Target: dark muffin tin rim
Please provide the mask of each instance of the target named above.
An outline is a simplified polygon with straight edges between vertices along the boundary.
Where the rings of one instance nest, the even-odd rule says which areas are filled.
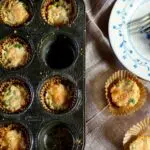
[[[76,132],[76,128],[75,126],[71,126],[69,123],[59,120],[53,120],[52,122],[50,121],[43,125],[41,129],[39,129],[37,136],[37,146],[39,146],[40,148],[41,144],[39,141],[43,141],[44,142],[41,138],[40,136],[43,134],[44,134],[44,131],[46,134],[46,131],[50,130],[60,125],[62,125],[62,127],[66,129],[71,134],[73,142],[72,145],[73,143],[72,148],[72,150],[76,149],[76,144],[75,142],[78,136],[78,133]]]
[[[35,48],[35,53],[36,59],[35,57],[33,64],[32,62],[33,68],[31,65],[28,69],[22,68],[20,70],[13,72],[12,70],[11,72],[7,71],[1,71],[2,76],[11,73],[18,74],[16,73],[22,74],[29,78],[32,84],[35,91],[35,96],[37,96],[37,88],[42,79],[42,77],[44,77],[50,74],[53,74],[53,72],[57,72],[61,74],[68,74],[74,77],[75,80],[78,85],[78,90],[81,90],[81,98],[80,100],[79,98],[77,103],[83,101],[83,102],[78,108],[78,105],[74,107],[73,112],[69,112],[66,114],[56,114],[56,115],[48,112],[43,109],[39,103],[39,101],[36,97],[31,107],[27,112],[22,115],[15,116],[9,115],[5,115],[1,114],[0,117],[1,120],[9,120],[14,119],[24,123],[28,125],[33,134],[33,149],[37,149],[37,139],[39,131],[39,129],[43,127],[46,123],[47,122],[53,122],[53,120],[58,119],[65,123],[71,124],[70,125],[71,129],[74,125],[75,126],[77,130],[75,131],[73,135],[76,135],[82,143],[81,143],[77,145],[77,149],[83,149],[85,140],[84,134],[85,127],[84,129],[85,124],[84,121],[85,115],[84,108],[86,106],[82,105],[85,102],[84,97],[84,86],[82,86],[84,83],[84,74],[79,84],[76,80],[77,76],[72,73],[74,73],[73,71],[77,71],[77,73],[80,73],[79,69],[82,71],[84,70],[84,60],[83,60],[85,56],[83,55],[79,58],[80,54],[77,58],[77,62],[76,64],[72,64],[69,68],[67,68],[60,70],[55,70],[48,67],[44,64],[40,57],[37,57],[39,52],[38,47],[38,43],[45,34],[50,33],[61,32],[70,34],[73,38],[75,38],[79,47],[81,46],[84,47],[84,43],[85,29],[84,31],[85,25],[84,26],[85,18],[85,9],[84,2],[79,0],[76,0],[77,8],[78,15],[74,21],[70,26],[58,27],[51,26],[43,21],[39,12],[42,0],[37,1],[35,0],[31,0],[36,8],[34,9],[35,13],[35,15],[33,21],[28,25],[18,28],[14,29],[5,25],[1,24],[1,28],[5,31],[1,31],[2,35],[7,33],[11,33],[11,30],[15,30],[20,33],[24,36],[25,35],[20,32],[25,32],[25,29],[30,35],[31,33],[31,38],[33,38],[33,42],[36,49]],[[83,66],[76,66],[78,65],[78,61],[82,63],[83,63]],[[78,67],[80,68],[76,70],[75,69],[77,68],[74,67]],[[40,117],[40,120],[36,119]],[[76,29],[78,31],[75,33]],[[30,119],[28,121],[28,118],[32,118]],[[81,130],[79,132],[78,129],[79,129]],[[78,109],[76,112],[76,108]],[[34,70],[31,69],[35,69],[34,73]],[[37,63],[37,65],[34,64]],[[80,48],[79,51],[80,53]],[[35,75],[35,80],[34,78]]]
[[[79,92],[77,82],[75,82],[75,81],[70,75],[62,73],[54,72],[44,78],[42,79],[44,80],[40,81],[38,86],[37,89],[36,95],[40,105],[41,105],[41,107],[47,114],[57,116],[63,116],[74,112],[74,109],[75,111],[77,106],[78,108],[80,100],[78,92]],[[42,88],[46,81],[56,76],[61,77],[70,82],[75,88],[75,99],[73,100],[74,102],[72,107],[61,112],[49,109],[50,108],[45,109],[47,108],[44,108],[43,103],[40,101],[42,101],[40,97],[40,92]]]
[[[40,41],[40,43],[38,45],[38,55],[39,61],[43,64],[44,64],[45,67],[54,71],[63,71],[67,70],[71,68],[75,65],[79,58],[79,43],[77,41],[75,36],[73,36],[73,33],[64,31],[51,31],[51,32],[44,34]],[[52,44],[54,40],[55,41],[59,35],[63,35],[70,39],[73,44],[74,48],[75,46],[76,57],[75,55],[74,59],[70,65],[66,67],[58,69],[59,68],[53,68],[48,65],[45,59],[47,58],[44,58],[44,61],[42,57],[43,57],[42,54],[43,53],[42,50],[43,52],[42,48],[43,50],[43,45],[45,42],[48,43],[48,40],[51,40]]]

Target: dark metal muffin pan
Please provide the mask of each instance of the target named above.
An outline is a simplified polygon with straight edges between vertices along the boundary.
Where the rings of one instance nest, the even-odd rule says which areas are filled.
[[[32,49],[32,60],[26,67],[15,70],[0,69],[0,80],[2,81],[9,78],[16,77],[22,77],[26,80],[27,78],[27,84],[31,85],[33,100],[29,108],[22,113],[12,114],[7,114],[0,111],[0,120],[2,125],[5,122],[20,123],[24,125],[29,131],[31,142],[30,150],[46,150],[45,146],[41,146],[42,144],[42,137],[46,130],[50,133],[50,129],[56,126],[60,128],[66,128],[71,136],[72,134],[72,141],[73,145],[68,148],[68,150],[79,150],[84,149],[85,137],[85,87],[85,45],[85,8],[83,0],[76,0],[77,8],[77,16],[72,24],[60,27],[56,27],[48,25],[42,18],[40,12],[42,0],[30,0],[29,5],[31,10],[32,16],[31,20],[27,23],[21,26],[17,27],[11,27],[4,24],[0,24],[0,40],[10,35],[16,35],[24,39],[29,42]],[[40,87],[44,81],[44,80],[54,75],[59,75],[64,77],[72,81],[76,84],[77,88],[77,102],[75,106],[69,112],[60,114],[56,114],[48,112],[42,107],[38,96]],[[50,56],[52,60],[48,60],[47,56],[54,52],[55,54],[52,56],[56,58],[54,59]],[[64,51],[67,49],[64,55],[58,48],[63,48],[60,50]],[[58,59],[59,63],[57,64],[52,64],[58,62],[54,60]],[[58,54],[58,58],[57,57],[55,51],[56,50]],[[45,46],[50,47],[49,51]],[[56,148],[59,150],[63,150],[62,148]],[[67,50],[72,49],[71,53]],[[60,57],[61,54],[65,59]]]

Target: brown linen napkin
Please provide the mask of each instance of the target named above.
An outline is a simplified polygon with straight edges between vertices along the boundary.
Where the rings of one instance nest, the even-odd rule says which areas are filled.
[[[85,150],[119,150],[123,149],[122,145],[122,141],[125,133],[129,127],[141,120],[150,114],[150,102],[147,102],[143,108],[139,111],[129,116],[123,117],[115,117],[110,114],[108,110],[107,103],[104,94],[104,85],[107,78],[115,71],[119,69],[124,69],[124,68],[117,59],[113,52],[113,51],[109,43],[108,36],[108,23],[110,14],[113,6],[116,0],[85,0],[87,19],[87,32],[86,55],[86,95],[87,99],[86,104],[86,143]],[[150,83],[148,82],[144,81],[145,85],[150,89]]]

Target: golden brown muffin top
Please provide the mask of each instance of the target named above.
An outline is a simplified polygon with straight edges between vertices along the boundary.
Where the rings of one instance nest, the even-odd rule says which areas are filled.
[[[25,140],[25,138],[22,133],[22,132],[17,129],[16,129],[12,127],[14,126],[10,125],[6,127],[0,127],[0,149],[3,150],[26,150],[27,148]]]
[[[0,14],[2,21],[6,24],[7,24],[11,26],[18,26],[23,24],[28,20],[30,16],[28,10],[27,11],[27,7],[22,1],[16,0],[3,0],[0,5],[1,6],[0,9]]]
[[[150,136],[143,136],[139,137],[134,141],[130,144],[129,149],[130,150],[150,150]]]
[[[135,81],[134,81],[130,79],[123,79],[114,84],[110,90],[112,101],[113,103],[119,107],[133,107],[138,103],[140,96],[140,89]]]
[[[29,61],[30,54],[29,50],[30,51],[29,45],[24,42],[25,41],[20,38],[16,37],[8,37],[5,39],[0,41],[0,62],[1,66],[7,69],[13,69],[21,67],[27,64],[28,60]]]
[[[65,0],[56,0],[58,1],[52,0],[46,0],[43,4],[41,11],[42,16],[43,18],[48,24],[53,25],[59,26],[62,25],[69,24],[70,20],[71,20],[71,16],[73,11],[73,5],[70,0],[70,2]]]
[[[60,110],[64,110],[68,109],[74,100],[75,96],[75,89],[73,89],[67,84],[69,83],[62,83],[68,81],[64,81],[60,76],[55,76],[51,78],[47,80],[46,80],[42,88],[41,89],[40,94],[41,102],[45,104],[48,109],[59,111]]]
[[[29,92],[26,87],[22,85],[22,83],[18,80],[13,80],[11,81],[7,81],[1,84],[0,89],[0,108],[5,111],[7,112],[14,113],[12,112],[17,112],[23,110],[29,103],[29,95],[28,91]]]

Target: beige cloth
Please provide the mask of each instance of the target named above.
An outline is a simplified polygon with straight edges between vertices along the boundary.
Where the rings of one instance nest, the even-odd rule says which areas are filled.
[[[148,116],[150,116],[150,102],[147,102],[142,109],[135,113],[129,116],[123,117],[115,117],[110,114],[108,110],[107,104],[104,93],[104,85],[107,78],[115,71],[119,69],[125,69],[119,62],[113,52],[109,43],[108,36],[108,22],[111,10],[114,4],[115,0],[85,0],[87,17],[87,33],[86,56],[86,94],[87,98],[86,105],[86,143],[85,150],[119,150],[123,149],[122,145],[122,141],[125,133],[129,127]],[[143,81],[146,86],[150,89],[150,82]]]

